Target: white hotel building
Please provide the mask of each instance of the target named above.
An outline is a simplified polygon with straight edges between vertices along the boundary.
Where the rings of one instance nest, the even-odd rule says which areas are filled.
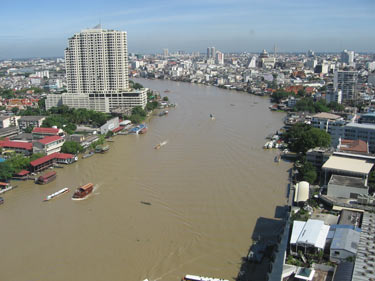
[[[129,88],[128,67],[127,35],[125,31],[106,30],[97,26],[92,29],[83,30],[69,39],[68,46],[65,51],[65,56],[68,92],[60,95],[55,95],[51,94],[47,96],[46,105],[46,109],[63,104],[75,108],[85,108],[105,112],[111,112],[111,110],[120,108],[127,109],[137,106],[145,107],[147,102],[147,89],[133,91]]]

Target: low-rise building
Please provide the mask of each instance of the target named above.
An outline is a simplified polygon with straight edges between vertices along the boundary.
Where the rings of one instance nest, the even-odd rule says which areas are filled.
[[[360,195],[367,195],[369,187],[364,184],[364,179],[360,177],[354,177],[338,175],[332,175],[330,180],[328,183],[327,195],[331,197],[342,198],[356,198]]]
[[[302,182],[297,183],[295,187],[294,202],[296,204],[304,204],[309,198],[309,193],[310,195],[309,188],[309,183],[305,181],[300,181]]]
[[[23,116],[19,119],[18,120],[18,125],[21,130],[23,130],[29,127],[40,127],[45,119],[45,117],[43,116]]]
[[[38,127],[34,127],[32,131],[32,135],[34,139],[41,139],[48,136],[63,136],[64,134],[63,130],[56,128],[50,128]]]
[[[1,148],[11,150],[17,153],[21,153],[27,156],[31,155],[33,152],[33,145],[32,143],[22,142],[13,141],[3,140],[5,141],[0,141],[0,147],[3,147]]]
[[[61,148],[63,145],[65,141],[63,137],[57,136],[48,136],[35,142],[34,143],[33,152],[36,153],[43,153],[47,155],[49,155],[56,152],[60,152]]]
[[[330,261],[334,262],[339,263],[348,259],[349,257],[354,258],[357,252],[357,249],[360,237],[360,232],[347,228],[336,228],[332,243],[330,249]]]
[[[0,116],[0,129],[2,128],[6,128],[10,126],[11,126],[11,117],[9,116]]]
[[[343,138],[353,140],[362,140],[368,143],[368,146],[370,153],[375,153],[375,124],[353,123],[348,123],[350,124],[346,124],[343,130]]]
[[[346,121],[341,116],[329,113],[321,112],[323,113],[319,113],[312,116],[311,125],[316,128],[322,129],[323,130],[330,134],[331,138],[331,146],[335,147],[338,145],[340,137],[342,137],[343,133],[343,129],[346,123]]]
[[[108,113],[112,112],[112,110],[124,109],[124,110],[138,106],[145,108],[147,103],[147,89],[140,89],[140,90],[118,93],[88,93],[90,94],[82,93],[64,93],[59,95],[53,94],[47,95],[46,104],[46,108],[47,110],[51,108],[62,104],[72,108],[82,108]]]
[[[322,166],[329,158],[332,154],[332,152],[333,152],[331,148],[325,148],[315,147],[317,148],[310,149],[307,151],[306,156],[306,160],[312,164],[317,168],[320,169]]]
[[[329,226],[324,224],[324,221],[310,219],[306,222],[302,221],[294,221],[293,226],[292,233],[290,241],[290,250],[293,255],[297,255],[300,249],[303,253],[314,253],[320,250],[324,250],[327,236],[329,231]]]
[[[342,156],[332,155],[324,164],[322,167],[322,170],[324,174],[324,184],[327,184],[332,174],[363,178],[364,183],[367,187],[367,182],[368,176],[370,172],[374,165],[374,164],[366,159],[359,159]]]

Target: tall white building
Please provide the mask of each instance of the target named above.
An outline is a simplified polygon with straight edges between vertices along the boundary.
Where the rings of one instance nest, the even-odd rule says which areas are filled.
[[[73,37],[69,38],[68,45],[65,51],[66,68],[68,93],[116,93],[129,90],[128,71],[127,32],[123,31],[108,30],[102,29],[99,25],[91,29],[82,30],[80,33],[76,33]]]
[[[341,62],[347,65],[352,66],[354,65],[354,51],[352,51],[344,50],[341,54]]]
[[[356,71],[352,71],[336,70],[334,73],[334,91],[342,90],[342,99],[343,101],[348,100],[355,100],[357,97],[357,91],[356,86],[357,88],[358,72]]]
[[[108,30],[102,29],[100,25],[90,29],[83,30],[69,39],[68,47],[65,51],[65,56],[67,77],[68,93],[47,95],[46,104],[46,109],[61,105],[66,105],[73,108],[84,108],[108,113],[113,111],[120,112],[125,112],[136,106],[146,107],[147,101],[147,89],[134,90],[129,88],[128,67],[127,36],[126,32],[122,31]]]
[[[220,52],[221,51],[216,51],[215,63],[218,64],[223,65],[224,63],[224,53]]]

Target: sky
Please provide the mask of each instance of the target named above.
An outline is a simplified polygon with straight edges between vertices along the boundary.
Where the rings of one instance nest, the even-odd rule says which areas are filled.
[[[197,51],[205,52],[207,47],[214,46],[222,52],[258,52],[264,49],[272,52],[275,44],[278,52],[305,52],[310,49],[319,52],[337,52],[346,49],[358,52],[375,52],[375,0],[188,0],[131,0],[92,0],[88,1],[76,0],[53,1],[41,0],[0,0],[0,59],[39,57],[62,57],[67,44],[68,38],[86,28],[93,27],[99,23],[106,29],[113,29],[127,31],[129,52],[146,54],[151,53],[162,53],[163,48],[168,48],[170,53],[181,49],[187,52]]]

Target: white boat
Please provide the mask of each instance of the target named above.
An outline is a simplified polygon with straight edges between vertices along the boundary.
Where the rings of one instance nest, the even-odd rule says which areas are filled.
[[[64,188],[52,194],[47,196],[43,201],[48,201],[56,197],[65,193],[69,192],[69,188]]]
[[[4,183],[0,182],[0,194],[4,193],[14,188],[14,186],[13,186],[8,183]]]
[[[183,281],[230,281],[226,279],[222,279],[216,278],[206,277],[191,275],[185,275],[182,280]]]

